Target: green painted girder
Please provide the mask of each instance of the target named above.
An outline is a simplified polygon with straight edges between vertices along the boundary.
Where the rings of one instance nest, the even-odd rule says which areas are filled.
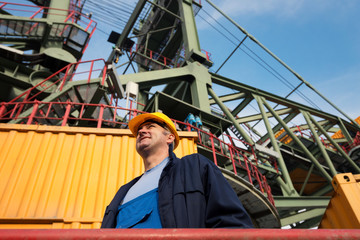
[[[165,88],[161,91],[164,93],[170,95],[183,101],[189,103],[191,103],[190,84],[190,83],[186,81],[184,81],[180,82],[171,84],[167,84]]]
[[[297,112],[293,112],[291,113],[284,118],[283,119],[284,122],[287,123],[289,122],[296,117],[299,113]],[[273,132],[275,133],[279,131],[281,128],[282,130],[282,125],[278,123],[277,125],[272,128]],[[269,133],[267,133],[257,142],[265,142],[269,137]]]
[[[191,63],[181,68],[160,70],[156,71],[151,71],[132,74],[123,75],[120,77],[122,85],[125,87],[127,82],[131,81],[139,84],[139,89],[141,90],[147,88],[164,84],[175,83],[181,81],[185,81],[190,83],[190,93],[193,105],[201,109],[210,113],[210,106],[208,100],[207,86],[211,86],[210,75],[207,69],[199,63],[195,62],[196,63]]]
[[[314,219],[320,219],[324,214],[326,210],[326,208],[315,208],[317,209],[313,209],[298,213],[288,217],[280,219],[281,225],[282,226],[286,226],[292,224],[296,224],[303,221]]]
[[[315,109],[288,99],[280,97],[274,94],[264,91],[230,79],[224,77],[213,73],[211,73],[212,77],[211,78],[213,83],[233,89],[242,92],[250,94],[255,94],[259,96],[263,97],[268,101],[282,105],[293,109],[297,109],[309,112],[312,115],[328,120],[332,122],[338,122],[338,117],[334,115]],[[358,131],[360,130],[358,127],[343,120],[344,124],[345,124],[347,129]]]
[[[275,205],[278,210],[291,209],[315,208],[326,208],[331,198],[330,196],[308,196],[290,197],[278,196],[274,196]]]
[[[198,61],[200,61],[196,58],[201,58],[205,60],[206,60],[206,56],[201,52],[200,44],[197,30],[194,15],[192,4],[192,0],[178,0],[179,4],[180,11],[180,15],[183,20],[182,25],[182,30],[184,39],[185,51],[186,51],[185,55],[189,60],[190,58],[189,57]]]
[[[225,102],[232,101],[245,98],[248,96],[245,93],[241,92],[237,93],[236,93],[220,96],[219,97],[220,100],[225,103]],[[209,98],[209,102],[211,105],[216,104],[215,100],[213,98]]]
[[[252,115],[244,117],[237,118],[236,121],[239,123],[246,123],[259,120],[262,120],[263,118],[261,114],[254,114],[256,115]],[[285,108],[283,109],[275,110],[275,112],[279,115],[283,115],[292,113],[298,111],[295,109],[289,108]],[[268,112],[266,113],[267,117],[272,117],[271,113]]]

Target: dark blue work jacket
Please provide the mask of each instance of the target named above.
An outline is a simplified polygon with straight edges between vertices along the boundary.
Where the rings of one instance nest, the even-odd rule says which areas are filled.
[[[173,152],[171,152],[169,162],[162,172],[159,182],[158,190],[159,196],[158,207],[163,228],[252,228],[253,224],[239,199],[216,165],[205,157],[199,154],[194,154],[186,156],[181,159],[177,158]],[[140,177],[138,177],[121,187],[110,204],[106,209],[101,228],[115,228],[118,206],[123,199],[130,188],[137,182]]]

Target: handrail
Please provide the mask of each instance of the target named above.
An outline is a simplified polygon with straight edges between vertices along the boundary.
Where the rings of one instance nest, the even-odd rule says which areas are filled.
[[[68,239],[74,240],[97,239],[107,240],[114,239],[125,240],[132,239],[171,240],[201,240],[205,239],[212,240],[231,240],[235,239],[242,240],[262,240],[281,239],[285,240],[290,239],[319,240],[323,239],[330,240],[341,240],[360,239],[360,229],[295,229],[234,229],[236,228],[221,229],[217,228],[187,229],[176,228],[178,229],[0,229],[0,239],[12,239],[16,240],[25,239],[44,239],[53,240]]]
[[[51,87],[57,85],[60,91],[62,90],[66,82],[68,82],[73,81],[74,77],[74,76],[85,73],[89,73],[88,77],[83,79],[88,79],[88,83],[90,83],[91,75],[95,72],[99,71],[103,71],[105,72],[106,70],[105,65],[106,67],[105,60],[103,59],[96,59],[94,60],[82,61],[75,63],[71,63],[52,74],[48,77],[34,86],[10,101],[8,102],[11,103],[17,101],[23,97],[25,97],[26,98],[22,101],[28,101],[33,100],[40,94],[47,90]],[[72,72],[72,69],[77,69],[81,63],[82,64],[91,63],[92,66],[95,62],[100,62],[102,61],[103,62],[104,68],[98,69],[93,69],[92,67],[90,71],[79,72],[79,73]],[[30,97],[29,97],[32,92],[39,86],[47,86],[41,91],[36,91],[36,93]],[[64,71],[64,76],[53,82],[50,80],[57,76]],[[101,81],[103,85],[106,77],[106,74],[102,74],[102,79]],[[45,84],[46,82],[50,82],[50,85]],[[71,67],[74,66],[73,68]]]
[[[176,65],[173,60],[173,59],[168,58],[154,51],[149,49],[144,49],[146,48],[142,45],[136,44],[136,46],[131,48],[129,52],[130,52],[130,57],[134,55],[132,54],[143,54],[149,58],[149,60],[154,61],[156,61],[165,66],[171,68],[175,68],[179,67],[179,64]],[[183,58],[182,56],[179,57]]]
[[[23,4],[15,3],[11,3],[0,1],[0,9],[1,9],[13,12],[22,12],[25,17],[29,17],[31,19],[37,18],[38,15],[41,14],[41,16],[48,14],[48,10],[57,10],[58,12],[62,12],[65,14],[60,14],[58,13],[54,15],[66,16],[68,16],[67,17],[64,22],[68,22],[69,21],[73,23],[75,23],[83,27],[87,32],[91,27],[91,33],[95,30],[97,23],[86,15],[82,13],[77,11],[74,9],[70,11],[68,9],[50,8],[51,7],[38,6]],[[81,20],[81,17],[87,20],[88,22]],[[33,15],[28,15],[31,14]]]

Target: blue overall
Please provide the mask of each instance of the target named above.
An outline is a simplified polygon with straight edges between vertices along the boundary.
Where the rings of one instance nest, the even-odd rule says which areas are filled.
[[[119,212],[117,216],[117,223],[116,228],[162,228],[158,207],[158,192],[156,188],[126,203],[119,206],[118,208]]]

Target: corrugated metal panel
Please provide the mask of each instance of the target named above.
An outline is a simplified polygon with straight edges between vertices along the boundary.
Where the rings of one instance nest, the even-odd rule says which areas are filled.
[[[349,229],[360,229],[360,175],[354,175],[350,173],[346,173],[344,174],[337,174],[334,178],[332,182],[335,192],[327,208],[320,224],[319,228]]]
[[[105,129],[23,125],[0,124],[0,228],[99,228],[105,208],[120,186],[142,173],[144,169],[140,156],[135,151],[135,139],[127,129]],[[175,152],[178,157],[196,152],[195,133],[180,132],[181,142]]]

